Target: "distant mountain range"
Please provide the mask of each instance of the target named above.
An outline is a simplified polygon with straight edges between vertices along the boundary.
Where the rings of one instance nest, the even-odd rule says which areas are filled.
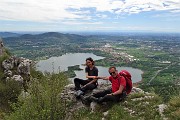
[[[21,35],[21,34],[10,32],[0,32],[0,37],[4,38],[9,37],[17,37]]]
[[[78,35],[74,34],[65,33],[53,32],[45,32],[47,33],[33,34],[22,34],[18,36],[14,37],[8,37],[2,38],[3,40],[4,45],[12,51],[14,52],[13,54],[19,55],[19,56],[32,59],[40,57],[51,56],[59,56],[64,54],[68,52],[72,52],[77,51],[77,47],[81,46],[81,47],[85,46],[86,48],[91,42],[91,40],[96,40],[89,38],[89,36]]]
[[[59,38],[63,38],[72,39],[70,40],[75,39],[79,39],[80,40],[85,38],[85,37],[80,35],[74,34],[66,34],[55,32],[47,32],[45,33],[33,35],[31,34],[25,34],[19,37],[24,38],[29,38],[27,39],[32,38],[52,38],[50,37]]]
[[[22,34],[24,35],[17,34],[13,38],[12,34],[11,37],[8,37],[7,36],[3,38],[4,44],[6,44],[8,47],[13,48],[14,46],[18,46],[18,48],[28,46],[26,47],[35,46],[44,47],[45,43],[47,46],[56,45],[62,46],[67,45],[74,43],[72,44],[78,44],[86,42],[89,39],[88,36],[79,35],[73,34],[67,34],[55,32],[45,32],[47,33],[35,34]],[[41,44],[43,45],[38,45]],[[10,34],[8,35],[10,36]],[[30,49],[29,47],[28,49]]]
[[[8,38],[6,34],[6,36],[3,40],[5,41],[5,43],[9,41],[10,42],[14,41],[15,42],[29,41],[34,42],[32,41],[41,42],[46,42],[44,41],[48,42],[65,43],[79,42],[77,43],[81,42],[85,42],[87,40],[87,36],[83,36],[74,34],[66,34],[55,32],[45,32],[47,33],[35,34],[24,34],[22,35],[18,34],[14,34],[14,37],[12,33],[11,37],[9,33],[10,38],[9,36]]]

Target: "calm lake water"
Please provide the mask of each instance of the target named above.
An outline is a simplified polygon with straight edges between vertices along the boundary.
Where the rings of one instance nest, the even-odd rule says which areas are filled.
[[[84,79],[86,79],[85,76],[85,69],[84,71],[85,66],[83,66],[80,64],[84,64],[86,59],[86,58],[91,57],[95,60],[99,60],[105,58],[103,57],[94,55],[93,53],[69,53],[58,57],[52,57],[46,60],[40,60],[37,64],[36,66],[37,70],[44,72],[46,72],[44,71],[50,72],[67,71],[68,70],[68,66],[80,65],[80,67],[81,68],[84,70],[80,71],[75,71],[76,75],[76,77]],[[133,83],[140,81],[142,78],[141,74],[144,73],[141,70],[130,67],[120,67],[116,66],[118,71],[119,71],[124,69],[130,72],[132,76],[132,79]],[[107,67],[97,66],[96,67],[98,68],[99,72],[99,76],[109,76],[108,69]],[[99,80],[99,83],[104,82],[106,82],[102,80]],[[72,79],[69,80],[73,80],[73,77]]]

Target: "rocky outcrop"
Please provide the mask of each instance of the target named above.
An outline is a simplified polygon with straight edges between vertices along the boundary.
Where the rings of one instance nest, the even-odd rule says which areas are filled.
[[[72,112],[73,114],[75,110],[76,111],[81,108],[86,107],[88,107],[83,104],[82,103],[80,99],[76,99],[75,94],[74,96],[75,92],[74,88],[75,88],[74,84],[70,84],[66,86],[65,87],[63,91],[60,96],[62,100],[63,99],[64,101],[68,101],[74,104],[70,107],[72,107],[68,113],[70,113],[65,117],[67,117],[66,120],[71,120]],[[97,88],[92,91],[87,92],[86,96],[90,95],[96,92],[101,91],[108,88],[108,87],[112,87],[111,86],[110,84],[100,84]],[[93,102],[92,102],[90,106],[91,112],[95,111],[95,110],[97,104]]]
[[[163,120],[167,120],[167,118],[165,118],[164,114],[163,114],[165,109],[167,108],[167,105],[163,104],[159,104],[161,105],[158,105],[158,109],[160,114],[163,119]]]
[[[69,112],[68,113],[70,114],[68,114],[66,119],[69,120],[71,120],[72,113],[73,113],[79,109],[83,107],[88,107],[91,111],[92,112],[96,111],[99,105],[100,104],[94,103],[96,102],[91,102],[89,107],[83,104],[82,103],[80,99],[76,99],[75,94],[74,96],[75,91],[74,90],[74,85],[72,84],[68,84],[70,85],[67,85],[61,94],[61,99],[63,99],[67,101],[69,101],[73,103],[73,105]],[[145,92],[141,89],[136,87],[133,87],[131,92],[128,96],[129,101],[133,102],[137,102],[140,104],[138,105],[146,106],[151,104],[151,102],[149,101],[156,99],[156,97],[151,93]],[[100,84],[97,88],[92,91],[88,92],[85,96],[87,96],[93,94],[93,93],[101,91],[110,87],[112,86],[109,84]],[[126,107],[125,107],[127,103],[129,102],[125,100],[123,103],[124,105],[124,110],[128,112],[131,115],[137,114],[137,111],[133,110],[132,108]],[[163,110],[165,107],[161,105],[159,105],[159,110],[157,110],[162,117],[163,117]],[[107,109],[103,114],[102,117],[103,120],[106,120],[106,116],[108,116],[109,112]],[[136,95],[137,94],[139,95]]]
[[[30,75],[30,66],[32,62],[32,61],[28,59],[23,59],[23,57],[20,63],[17,68],[18,73],[21,74]]]
[[[7,59],[2,62],[2,67],[4,70],[4,75],[6,78],[6,80],[10,79],[14,79],[12,80],[23,82],[23,80],[24,80],[22,76],[26,76],[27,79],[30,75],[30,67],[32,63],[32,61],[28,59],[15,57],[11,56],[13,57],[11,57]]]
[[[10,79],[12,79],[16,81],[23,83],[23,77],[19,75],[12,75],[14,76]]]
[[[13,74],[11,70],[5,69],[4,72],[4,76],[7,77],[11,77]]]
[[[12,70],[14,67],[14,59],[15,58],[11,57],[10,58],[3,61],[2,63],[2,67],[6,70]]]
[[[3,42],[1,37],[0,40],[0,56],[2,56],[4,52],[4,47]]]

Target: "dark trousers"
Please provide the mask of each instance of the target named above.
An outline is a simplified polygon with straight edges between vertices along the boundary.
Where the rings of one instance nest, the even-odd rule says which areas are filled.
[[[98,104],[99,103],[111,101],[112,102],[119,102],[121,98],[125,97],[126,95],[126,93],[118,94],[120,95],[108,95],[106,94],[111,94],[112,93],[111,89],[107,89],[109,90],[104,90],[104,91],[93,94],[94,97],[99,98]]]
[[[86,86],[82,88],[81,87],[82,84],[83,86],[90,82],[90,80],[85,80],[77,78],[75,78],[74,81],[75,86],[75,90],[82,90],[84,92],[88,90],[92,90],[97,87],[96,83],[93,83]]]

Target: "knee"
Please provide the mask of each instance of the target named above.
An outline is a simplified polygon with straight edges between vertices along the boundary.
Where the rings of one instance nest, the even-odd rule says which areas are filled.
[[[75,77],[74,82],[76,82],[80,79],[76,78]]]
[[[104,98],[109,99],[113,98],[113,96],[109,95],[105,95]]]

